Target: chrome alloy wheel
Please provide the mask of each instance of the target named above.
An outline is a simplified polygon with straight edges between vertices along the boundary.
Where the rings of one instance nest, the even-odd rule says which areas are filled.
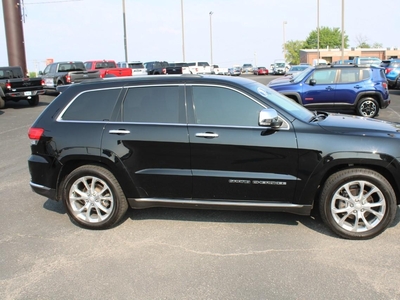
[[[366,181],[351,181],[340,186],[334,194],[331,201],[331,211],[334,221],[343,229],[347,231],[360,233],[368,231],[376,227],[382,220],[386,212],[386,200],[381,190],[376,186],[370,182]]]
[[[70,188],[68,200],[71,207],[72,213],[76,218],[86,222],[93,223],[101,222],[107,219],[113,211],[114,203],[114,198],[111,190],[105,181],[93,176],[85,176],[77,179]]]

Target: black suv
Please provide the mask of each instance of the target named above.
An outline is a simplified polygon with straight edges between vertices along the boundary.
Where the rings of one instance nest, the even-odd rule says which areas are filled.
[[[120,221],[128,208],[165,207],[278,211],[307,215],[317,206],[323,219],[336,234],[346,238],[361,239],[374,237],[386,229],[395,217],[400,191],[400,124],[343,115],[312,112],[260,83],[245,78],[193,75],[173,75],[114,78],[59,87],[61,94],[51,102],[30,128],[31,154],[28,160],[32,190],[51,199],[62,200],[72,221],[83,227],[94,229],[110,228]]]

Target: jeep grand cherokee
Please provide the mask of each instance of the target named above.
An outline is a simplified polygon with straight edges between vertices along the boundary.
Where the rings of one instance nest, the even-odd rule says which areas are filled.
[[[361,239],[371,238],[383,232],[392,222],[395,216],[400,195],[400,129],[399,124],[351,116],[312,112],[269,88],[252,80],[242,78],[193,75],[156,76],[113,78],[61,87],[61,94],[51,102],[30,128],[31,154],[28,161],[33,191],[51,199],[63,201],[69,216],[74,223],[87,228],[100,229],[112,227],[122,219],[128,208],[173,207],[277,211],[308,215],[316,205],[324,221],[336,234],[344,238]]]

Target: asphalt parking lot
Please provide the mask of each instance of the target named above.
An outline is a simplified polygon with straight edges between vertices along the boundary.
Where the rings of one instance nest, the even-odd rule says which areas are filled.
[[[42,96],[38,107],[29,107],[28,102],[11,103],[4,109],[0,109],[0,147],[2,155],[0,161],[0,198],[2,205],[0,212],[0,295],[1,299],[237,299],[400,299],[399,275],[400,271],[399,255],[400,251],[400,206],[393,224],[382,234],[370,241],[350,241],[341,239],[329,231],[317,216],[300,216],[282,213],[244,212],[154,208],[143,210],[130,210],[122,224],[110,230],[94,231],[82,229],[72,224],[68,218],[62,204],[33,193],[29,186],[30,179],[27,164],[30,151],[27,133],[31,123],[55,96]],[[377,119],[400,122],[400,90],[391,90],[391,105],[381,111]],[[244,75],[266,84],[273,76]]]

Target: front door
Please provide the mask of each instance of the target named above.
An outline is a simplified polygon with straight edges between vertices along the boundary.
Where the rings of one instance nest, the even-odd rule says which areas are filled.
[[[310,109],[325,109],[330,110],[334,109],[335,103],[335,94],[336,82],[335,84],[337,70],[330,68],[328,69],[315,69],[314,71],[308,79],[306,79],[302,87],[302,101],[304,106]],[[315,80],[316,84],[311,84],[311,80]]]
[[[188,98],[192,100],[193,114],[188,126],[190,143],[192,172],[193,172],[193,199],[264,201],[279,202],[291,202],[296,184],[298,160],[296,139],[293,129],[289,126],[284,130],[273,132],[258,126],[258,113],[265,107],[258,102],[240,91],[226,87],[207,85],[194,85],[189,88]]]

